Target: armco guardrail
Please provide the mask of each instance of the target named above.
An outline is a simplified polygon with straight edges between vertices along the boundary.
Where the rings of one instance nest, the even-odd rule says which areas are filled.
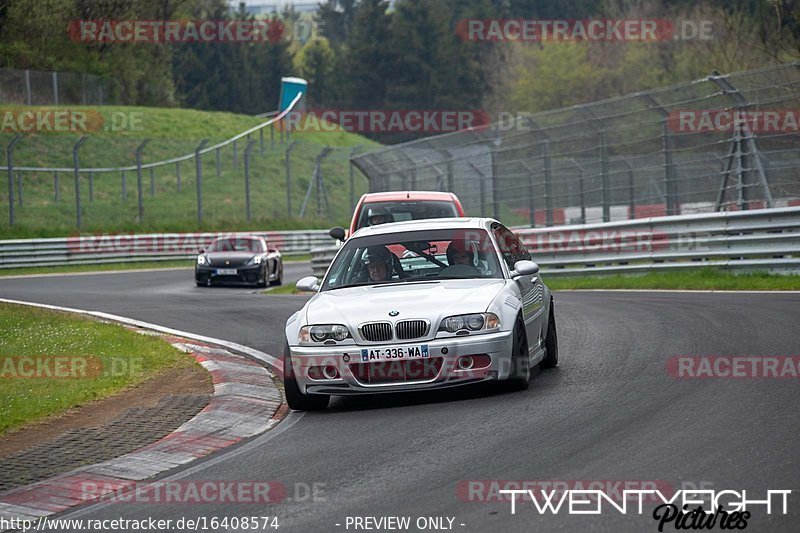
[[[60,238],[13,240],[0,241],[0,269],[19,267],[32,267],[150,261],[162,261],[194,257],[201,248],[207,247],[214,238],[241,235],[256,235],[265,237],[270,247],[275,247],[285,255],[307,254],[314,248],[330,243],[330,238],[326,230],[287,231],[235,233],[227,232],[203,233],[88,235]]]
[[[515,230],[541,268],[544,275],[591,275],[642,272],[652,270],[675,270],[708,266],[731,269],[787,271],[800,269],[800,207],[648,218],[621,222]],[[311,250],[314,275],[323,276],[338,248],[326,246]]]

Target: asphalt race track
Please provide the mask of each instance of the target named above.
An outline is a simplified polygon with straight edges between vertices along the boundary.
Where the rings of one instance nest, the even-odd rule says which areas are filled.
[[[336,399],[328,411],[290,416],[275,430],[189,470],[184,480],[277,480],[288,488],[288,499],[275,504],[115,504],[89,507],[65,514],[85,518],[169,518],[278,516],[280,532],[345,531],[347,516],[410,516],[413,525],[418,516],[452,516],[455,531],[658,531],[650,512],[623,515],[607,507],[601,516],[541,515],[529,504],[520,506],[512,516],[509,502],[468,501],[456,490],[469,480],[635,480],[664,482],[676,489],[697,487],[748,492],[749,499],[763,499],[767,490],[790,489],[788,516],[754,507],[747,531],[798,531],[800,509],[800,379],[677,379],[667,374],[666,361],[675,355],[800,355],[800,294],[710,293],[565,292],[555,294],[562,366],[539,373],[526,393],[504,393],[496,387],[462,389],[434,394]],[[303,296],[254,294],[253,289],[195,288],[190,270],[0,280],[1,297],[104,311],[247,345],[280,356],[284,320],[304,303]],[[285,273],[287,284],[310,272],[308,265],[287,263]],[[306,497],[305,487],[317,482],[317,498]]]

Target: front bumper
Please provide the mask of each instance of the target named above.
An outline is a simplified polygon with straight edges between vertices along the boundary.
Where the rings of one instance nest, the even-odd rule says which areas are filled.
[[[361,349],[376,348],[376,345],[349,345],[314,347],[290,346],[292,368],[295,379],[302,393],[314,394],[349,395],[388,392],[416,391],[448,387],[506,378],[510,375],[512,350],[512,331],[502,331],[495,333],[412,342],[392,343],[391,347],[409,345],[428,344],[429,359],[418,359],[414,361],[432,361],[441,357],[441,362],[434,375],[426,375],[420,378],[377,383],[364,382],[363,376],[357,375],[356,365],[360,363]],[[464,355],[487,355],[492,359],[487,367],[460,370],[456,362]],[[318,376],[319,380],[309,377],[309,368],[333,366],[338,370],[339,377],[331,379]],[[350,360],[345,361],[345,354]]]
[[[263,263],[259,265],[253,264],[236,267],[237,275],[220,275],[216,273],[218,269],[223,267],[213,267],[204,265],[196,265],[195,270],[195,279],[197,283],[202,284],[239,284],[256,284],[262,281],[264,267]],[[233,267],[224,267],[225,268],[235,268]]]

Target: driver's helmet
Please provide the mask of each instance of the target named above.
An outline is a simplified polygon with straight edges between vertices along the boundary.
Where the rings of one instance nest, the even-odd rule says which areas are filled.
[[[451,241],[447,248],[446,253],[449,266],[456,264],[455,259],[456,254],[469,254],[469,265],[477,267],[479,258],[478,257],[477,248],[474,242],[468,242],[463,239],[456,239]]]
[[[385,223],[394,222],[394,217],[386,208],[382,207],[373,207],[369,209],[367,219],[368,225],[371,226],[377,225]]]
[[[386,268],[387,276],[391,276],[393,269],[392,270],[393,263],[392,258],[393,254],[384,246],[372,246],[367,249],[367,252],[363,260],[366,267],[367,266],[373,264],[378,264],[383,263]]]

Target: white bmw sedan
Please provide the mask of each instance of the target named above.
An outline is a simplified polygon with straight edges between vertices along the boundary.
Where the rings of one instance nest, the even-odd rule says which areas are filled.
[[[393,223],[359,229],[340,249],[322,281],[310,276],[297,282],[297,289],[316,293],[303,308],[290,317],[285,327],[284,370],[285,395],[292,410],[323,410],[333,395],[426,390],[502,379],[513,389],[527,389],[534,364],[552,368],[558,364],[557,335],[552,294],[539,277],[539,269],[515,234],[495,220],[486,218],[454,218]]]

